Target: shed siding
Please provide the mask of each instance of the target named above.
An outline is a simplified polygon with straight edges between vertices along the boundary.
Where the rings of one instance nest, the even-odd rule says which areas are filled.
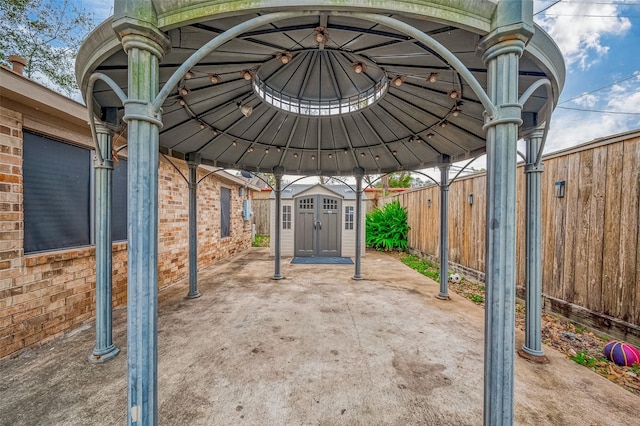
[[[281,256],[288,257],[294,256],[295,252],[295,222],[296,218],[295,209],[295,201],[299,198],[311,195],[319,195],[332,197],[341,199],[340,221],[341,239],[341,256],[346,257],[351,257],[355,256],[355,230],[344,230],[344,208],[347,206],[353,206],[355,211],[356,204],[355,200],[344,199],[340,194],[319,185],[312,185],[307,189],[296,194],[294,199],[282,199],[281,206],[290,205],[292,209],[292,226],[290,230],[281,230]],[[270,225],[270,252],[271,256],[275,256],[275,200],[271,198],[269,207]],[[364,226],[366,213],[365,208],[366,200],[363,200],[362,205],[361,224],[362,222],[362,235],[361,242],[363,249],[361,255],[365,256],[365,237]]]

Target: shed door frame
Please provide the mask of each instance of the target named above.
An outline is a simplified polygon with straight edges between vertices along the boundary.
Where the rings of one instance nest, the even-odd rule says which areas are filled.
[[[295,207],[294,244],[294,255],[300,257],[341,257],[342,232],[341,221],[341,212],[342,200],[337,197],[333,197],[321,194],[299,197],[294,199]]]

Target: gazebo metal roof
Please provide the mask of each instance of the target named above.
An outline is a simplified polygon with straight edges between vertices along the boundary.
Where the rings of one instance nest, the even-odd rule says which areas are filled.
[[[205,165],[268,172],[280,165],[286,174],[311,175],[350,175],[356,166],[364,168],[366,173],[384,173],[399,170],[413,170],[437,165],[444,154],[454,161],[469,159],[485,153],[485,106],[453,62],[430,46],[397,28],[364,19],[351,11],[367,10],[356,6],[329,8],[334,2],[312,2],[318,10],[259,26],[240,33],[203,57],[181,77],[162,105],[164,127],[160,131],[160,145],[164,153],[181,158],[188,153],[199,153]],[[412,9],[402,2],[385,2],[385,16],[432,38],[455,56],[485,90],[487,83],[487,69],[477,45],[489,29],[487,22],[497,5],[491,1],[478,1],[449,5],[445,2],[416,2]],[[259,7],[223,13],[206,2],[191,2],[187,12],[180,2],[153,2],[160,14],[159,28],[167,32],[171,47],[160,64],[161,87],[195,51],[230,28],[268,11]],[[551,91],[539,87],[524,105],[523,117],[545,117],[557,101],[565,77],[562,59],[551,39],[538,27],[520,61],[519,82],[520,94],[542,77],[551,80]],[[78,79],[85,90],[93,71],[107,75],[127,91],[127,58],[108,19],[88,39],[78,56]],[[97,106],[123,108],[120,100],[103,81],[96,82],[93,95]],[[262,2],[270,12],[292,10],[288,2]]]

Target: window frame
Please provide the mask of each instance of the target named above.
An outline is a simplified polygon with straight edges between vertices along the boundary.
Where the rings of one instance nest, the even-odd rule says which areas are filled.
[[[282,205],[282,221],[281,219],[282,224],[281,225],[283,230],[288,230],[292,229],[292,206],[288,204],[284,204],[286,205]]]
[[[231,189],[222,185],[220,188],[220,239],[231,238],[231,206],[232,202]],[[225,206],[225,198],[228,198],[228,204],[229,205]]]
[[[344,229],[347,230],[353,230],[355,225],[355,210],[354,206],[348,205],[349,206],[345,206],[344,214],[345,212],[344,221],[345,226]]]
[[[96,229],[95,202],[96,198],[94,157],[95,148],[39,132],[32,129],[23,129],[22,173],[23,205],[23,246],[25,255],[77,249],[94,246]],[[73,242],[55,236],[51,240],[55,242],[48,245],[46,236],[39,235],[38,210],[42,210],[32,192],[42,189],[46,190],[45,174],[40,172],[45,163],[40,160],[45,152],[48,158],[69,158],[64,155],[64,150],[78,150],[75,160],[69,160],[70,164],[62,169],[69,171],[78,171],[81,181],[76,185],[80,190],[81,198],[77,203],[69,204],[68,208],[74,208],[65,214],[76,228],[80,224],[88,229],[81,231],[85,235]],[[118,170],[119,186],[112,180],[112,242],[127,242],[127,190],[128,183],[127,158],[123,158],[120,166],[114,164],[114,170],[119,167],[125,167]],[[70,186],[58,184],[54,190],[49,190],[50,196],[41,196],[39,203],[46,202],[49,206],[53,201],[55,194]],[[64,232],[67,220],[56,220],[54,216],[49,226],[57,233]],[[124,205],[124,212],[115,210],[114,200],[116,191],[120,206]],[[120,235],[114,235],[117,229],[120,229]],[[112,172],[113,179],[116,175]],[[51,199],[51,203],[46,200]]]

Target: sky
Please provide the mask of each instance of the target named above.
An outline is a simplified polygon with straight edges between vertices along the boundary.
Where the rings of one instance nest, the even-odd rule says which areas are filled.
[[[553,115],[545,151],[554,151],[605,136],[640,128],[640,0],[571,0],[551,1],[547,0],[534,2],[534,11],[536,22],[551,35],[564,55],[567,71],[566,82],[557,107]]]
[[[551,35],[563,53],[566,65],[566,82],[557,107],[552,117],[545,152],[552,152],[587,142],[594,139],[640,128],[640,0],[534,0],[534,16],[536,23]],[[109,0],[71,0],[78,6],[93,13],[96,25],[113,13],[113,2]],[[484,167],[484,159],[480,159],[472,164],[475,169]],[[520,150],[524,152],[524,143],[520,141]]]

